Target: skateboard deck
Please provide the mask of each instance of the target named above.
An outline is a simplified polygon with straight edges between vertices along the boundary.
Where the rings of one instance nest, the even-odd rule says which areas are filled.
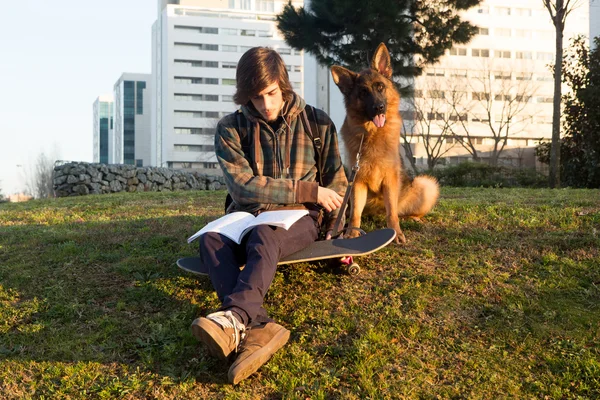
[[[394,230],[387,228],[370,232],[365,235],[350,239],[337,239],[317,241],[305,248],[297,252],[283,258],[279,261],[278,265],[297,263],[331,259],[341,259],[340,263],[346,266],[346,270],[350,275],[354,275],[358,274],[360,267],[353,261],[353,257],[366,255],[376,251],[384,247],[388,244],[395,238],[396,234]],[[208,268],[201,261],[200,257],[185,257],[177,260],[177,266],[182,269],[195,274],[202,275],[208,275]]]

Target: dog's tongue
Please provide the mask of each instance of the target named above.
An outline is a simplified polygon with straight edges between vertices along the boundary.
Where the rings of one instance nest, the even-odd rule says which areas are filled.
[[[374,123],[376,127],[381,128],[384,126],[385,122],[385,114],[378,114],[380,115],[376,115],[373,119],[373,123]]]

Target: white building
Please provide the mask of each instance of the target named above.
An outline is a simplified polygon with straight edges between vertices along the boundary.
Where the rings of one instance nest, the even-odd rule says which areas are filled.
[[[102,95],[97,98],[93,104],[93,162],[98,163],[109,163],[109,151],[110,147],[109,140],[112,136],[113,122],[113,95]]]
[[[150,86],[151,74],[123,73],[114,86],[114,123],[113,136],[109,139],[110,147],[108,163],[127,164],[139,166],[151,166],[151,139],[151,90]]]
[[[590,0],[589,10],[590,16],[589,15],[590,21],[590,46],[594,48],[594,43],[593,38],[600,36],[600,0]]]
[[[494,154],[494,142],[500,140],[499,147],[507,139],[499,160],[500,165],[535,167],[534,149],[541,139],[550,140],[552,127],[553,78],[549,65],[554,64],[555,44],[555,31],[548,12],[539,0],[486,0],[481,5],[466,12],[463,16],[479,27],[479,34],[467,45],[455,47],[436,65],[427,68],[422,76],[415,80],[415,112],[403,112],[408,131],[417,133],[410,139],[417,167],[427,169],[427,156],[422,132],[430,133],[429,148],[438,143],[443,163],[452,164],[473,159],[473,155],[454,139],[450,138],[452,131],[474,147],[481,161],[488,161]],[[589,2],[585,1],[568,16],[563,45],[568,48],[570,38],[577,34],[589,35]],[[454,111],[451,103],[457,104]],[[409,100],[404,105],[406,111]]]
[[[151,164],[164,167],[219,170],[214,151],[214,134],[218,119],[238,109],[232,98],[235,91],[235,75],[237,63],[243,53],[254,46],[267,46],[277,50],[287,64],[291,83],[298,94],[304,95],[304,55],[300,52],[289,48],[278,33],[274,19],[288,1],[266,0],[158,0],[158,19],[152,27],[153,42],[152,47],[152,117]],[[303,2],[294,2],[298,6]]]

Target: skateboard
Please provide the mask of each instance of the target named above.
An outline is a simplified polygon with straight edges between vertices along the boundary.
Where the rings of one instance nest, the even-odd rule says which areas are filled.
[[[297,252],[283,258],[279,261],[278,265],[333,259],[337,259],[344,271],[350,275],[357,275],[360,271],[360,266],[352,259],[357,256],[363,256],[379,250],[387,245],[395,238],[396,234],[394,229],[384,229],[373,231],[359,237],[350,239],[337,239],[317,241],[305,248]],[[198,275],[208,275],[208,268],[202,264],[200,257],[185,257],[177,260],[177,266],[182,269]]]

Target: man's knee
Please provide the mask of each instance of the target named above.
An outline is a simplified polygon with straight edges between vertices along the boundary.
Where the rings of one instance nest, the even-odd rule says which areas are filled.
[[[199,239],[199,243],[200,251],[207,250],[215,250],[222,247],[224,244],[224,237],[216,232],[208,232],[202,235],[201,235]]]
[[[279,243],[279,240],[277,238],[276,228],[268,225],[258,225],[253,229],[249,232],[248,243],[257,244],[268,244]]]

